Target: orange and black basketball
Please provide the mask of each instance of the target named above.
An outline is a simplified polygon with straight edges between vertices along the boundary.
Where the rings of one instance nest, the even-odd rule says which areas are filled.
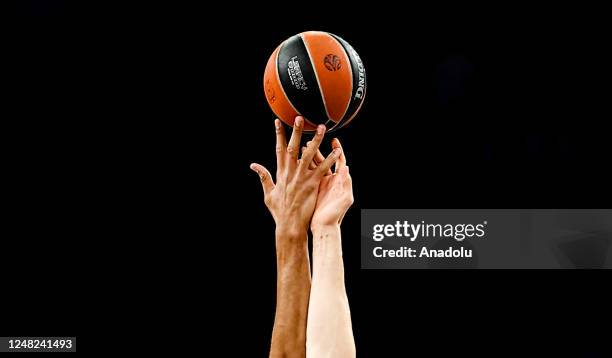
[[[335,130],[343,127],[352,121],[360,109],[366,93],[366,78],[364,66],[358,54],[348,43],[339,37],[328,32],[308,31],[291,37],[278,46],[269,59],[264,73],[264,86],[266,97],[271,108],[278,118],[292,127],[296,115],[302,115],[305,119],[304,130],[309,131],[315,130],[318,124],[325,124],[328,130]]]

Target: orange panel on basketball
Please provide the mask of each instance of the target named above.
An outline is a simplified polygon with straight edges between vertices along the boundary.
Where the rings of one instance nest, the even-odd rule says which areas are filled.
[[[309,53],[323,98],[328,117],[336,123],[342,119],[346,112],[350,102],[353,89],[353,76],[349,59],[347,54],[340,43],[330,35],[328,33],[315,31],[309,31],[300,34],[303,40]]]
[[[300,115],[288,99],[280,82],[279,77],[277,64],[276,64],[278,53],[281,47],[280,45],[270,57],[266,66],[264,77],[264,87],[266,98],[272,110],[278,118],[290,126],[292,127],[296,116]],[[304,126],[304,130],[315,130],[316,126],[305,119]]]

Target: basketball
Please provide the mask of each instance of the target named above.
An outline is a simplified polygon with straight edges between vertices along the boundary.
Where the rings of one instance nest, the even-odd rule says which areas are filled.
[[[264,90],[269,105],[277,117],[289,126],[293,126],[294,118],[299,115],[304,117],[304,131],[314,131],[319,124],[325,124],[329,132],[346,126],[353,120],[361,108],[366,92],[366,78],[364,66],[357,52],[343,39],[331,33],[316,31],[308,31],[293,36],[283,42],[274,50],[267,63],[264,75]]]

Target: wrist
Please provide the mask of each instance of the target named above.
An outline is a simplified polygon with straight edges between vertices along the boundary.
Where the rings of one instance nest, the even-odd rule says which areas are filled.
[[[341,234],[340,225],[338,224],[325,224],[323,225],[313,225],[311,231],[312,229],[313,241],[313,250],[325,249],[331,245],[333,247],[337,246],[336,241],[340,241]]]
[[[282,238],[286,241],[296,241],[306,237],[308,232],[307,227],[303,227],[303,225],[285,224],[277,224],[275,232],[277,239]]]
[[[340,224],[336,222],[337,223],[311,223],[310,228],[314,236],[319,233],[330,232],[336,232],[340,230]]]
[[[301,230],[297,228],[281,227],[277,227],[276,232],[276,255],[279,268],[284,266],[289,263],[303,262],[308,261],[308,237],[307,230]]]
[[[297,255],[305,249],[307,253],[308,247],[308,234],[307,229],[301,228],[299,226],[291,225],[283,226],[285,225],[276,226],[276,247],[277,257],[293,256],[297,254]]]
[[[321,263],[325,262],[329,259],[335,259],[342,256],[341,231],[339,224],[326,224],[324,225],[314,225],[312,229],[313,239],[313,256],[314,258],[313,265],[318,267]]]

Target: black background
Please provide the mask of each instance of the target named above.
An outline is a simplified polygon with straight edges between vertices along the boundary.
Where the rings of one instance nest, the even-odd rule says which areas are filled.
[[[343,141],[353,176],[356,202],[342,225],[347,286],[358,353],[362,357],[404,357],[416,352],[495,355],[506,353],[591,356],[604,353],[605,324],[609,321],[608,276],[607,271],[360,271],[359,252],[359,208],[556,208],[607,207],[609,145],[604,26],[595,9],[446,7],[423,8],[412,6],[299,3],[226,4],[221,8],[150,3],[139,5],[29,1],[13,3],[5,26],[8,82],[5,143],[10,197],[2,267],[6,279],[2,294],[8,308],[0,326],[3,335],[78,335],[82,349],[99,349],[100,334],[190,335],[197,343],[209,337],[208,328],[226,339],[216,343],[230,355],[245,349],[249,356],[266,356],[273,322],[275,291],[274,225],[263,204],[260,184],[248,164],[258,161],[273,171],[274,153],[273,115],[266,104],[261,81],[267,57],[282,40],[304,30],[325,30],[343,37],[360,53],[368,75],[368,94],[361,113],[351,125],[335,134]]]

